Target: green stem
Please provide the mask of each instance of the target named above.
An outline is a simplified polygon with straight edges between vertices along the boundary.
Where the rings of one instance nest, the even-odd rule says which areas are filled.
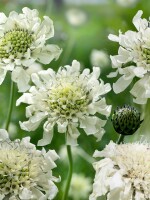
[[[72,52],[74,45],[75,42],[73,38],[70,38],[64,52],[62,60],[61,59],[60,66],[61,66],[65,65],[67,61],[70,56],[70,55]]]
[[[150,100],[149,98],[147,102],[142,108],[142,114],[141,119],[145,119],[144,120],[141,124],[141,125],[137,131],[135,135],[134,133],[133,141],[141,140],[142,137],[144,137],[144,140],[148,140],[149,142],[150,136]]]
[[[117,144],[123,143],[124,142],[124,138],[125,136],[120,134],[119,138],[118,139]]]
[[[73,162],[71,150],[71,146],[69,145],[67,145],[67,150],[69,162],[69,169],[68,176],[65,189],[64,194],[62,200],[67,200],[68,199],[68,195],[71,181],[73,169]]]
[[[11,83],[11,87],[10,96],[9,105],[7,117],[6,122],[5,128],[8,132],[11,117],[13,105],[14,91],[14,84],[12,80]]]

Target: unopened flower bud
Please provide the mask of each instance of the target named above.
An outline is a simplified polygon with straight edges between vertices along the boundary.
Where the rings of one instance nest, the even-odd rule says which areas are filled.
[[[139,125],[143,122],[140,119],[140,112],[136,109],[135,108],[128,105],[124,105],[123,107],[119,107],[115,110],[113,115],[112,116],[112,120],[113,126],[116,132],[123,135],[130,135],[134,134],[136,130],[141,126]]]

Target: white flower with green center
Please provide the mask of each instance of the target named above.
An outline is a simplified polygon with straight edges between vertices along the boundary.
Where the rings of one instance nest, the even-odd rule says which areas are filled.
[[[60,48],[58,46],[50,44],[45,44],[48,39],[54,37],[54,29],[52,20],[48,16],[44,16],[43,22],[39,17],[38,11],[34,9],[33,11],[28,8],[23,8],[22,11],[24,12],[19,14],[15,12],[11,12],[7,18],[4,13],[0,13],[0,84],[2,83],[6,75],[7,71],[12,71],[12,80],[18,84],[19,91],[22,92],[26,91],[29,87],[28,82],[29,84],[30,77],[28,73],[26,73],[26,69],[30,68],[31,65],[36,61],[41,63],[46,64],[50,63],[53,59],[57,59],[61,52]]]
[[[135,97],[134,101],[137,103],[141,104],[145,104],[146,103],[148,98],[150,98],[150,75],[149,77],[150,69],[150,30],[149,22],[145,19],[141,19],[142,14],[143,12],[142,11],[138,11],[138,12],[133,19],[133,23],[138,31],[127,31],[125,34],[119,33],[119,36],[111,35],[110,33],[109,38],[109,39],[113,41],[118,42],[120,46],[118,51],[118,55],[114,56],[111,56],[113,67],[117,69],[116,72],[111,73],[108,77],[115,77],[119,73],[121,76],[113,86],[115,93],[119,93],[126,89],[130,84],[135,77],[136,82],[130,92]]]
[[[103,159],[94,163],[94,168],[96,171],[93,187],[93,191],[90,196],[89,200],[95,200],[99,197],[106,195],[108,200],[146,200],[150,199],[150,145],[146,143],[136,143],[122,144],[118,145],[112,142],[110,142],[102,152],[97,151],[94,153],[94,157],[103,157]]]
[[[35,145],[31,144],[29,136],[20,140],[11,141],[8,137],[8,133],[4,129],[0,129],[0,188],[0,199],[14,200],[30,200],[39,199],[48,200],[46,199],[52,200],[56,195],[58,191],[57,187],[55,186],[54,181],[57,181],[58,179],[52,176],[52,169],[57,166],[54,161],[59,158],[54,150],[49,150],[47,153],[44,148],[40,151],[36,149]]]
[[[111,110],[111,106],[107,105],[105,99],[103,95],[110,91],[110,84],[106,84],[101,80],[99,80],[100,70],[94,66],[92,74],[89,69],[85,69],[81,74],[80,71],[80,63],[76,61],[73,61],[72,66],[68,65],[59,69],[57,73],[56,73],[51,69],[41,71],[36,74],[32,74],[31,78],[34,85],[30,89],[28,93],[24,93],[17,101],[18,106],[21,102],[29,104],[26,109],[26,117],[30,119],[22,124],[20,121],[21,128],[27,131],[33,131],[37,129],[42,121],[45,120],[44,127],[43,125],[44,131],[43,139],[39,141],[39,145],[45,145],[51,142],[53,134],[53,128],[56,123],[58,127],[58,132],[62,133],[66,133],[66,140],[67,144],[76,145],[77,143],[77,139],[80,134],[78,128],[83,128],[87,135],[94,135],[100,140],[104,132],[103,126],[105,125],[106,121],[99,118],[98,115],[99,113],[107,117],[109,116]]]

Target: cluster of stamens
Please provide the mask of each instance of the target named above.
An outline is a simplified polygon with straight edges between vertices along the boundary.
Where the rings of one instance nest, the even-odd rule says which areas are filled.
[[[23,54],[27,52],[28,48],[30,47],[32,42],[33,42],[33,33],[31,33],[27,30],[21,29],[15,29],[10,31],[9,31],[4,34],[4,35],[0,40],[0,58],[9,58],[10,56],[14,56],[14,58],[18,58],[21,54],[23,57]]]
[[[33,158],[32,152],[31,155],[25,148],[24,150],[21,146],[21,149],[16,147],[15,149],[13,146],[13,149],[6,148],[2,149],[0,149],[0,193],[7,195],[15,193],[15,194],[19,194],[19,193],[24,187],[26,188],[30,188],[34,181],[34,185],[37,182],[33,179],[36,179],[38,175],[39,169],[38,165],[39,161],[37,157]],[[10,145],[10,147],[14,145],[13,143],[8,144],[4,143],[0,145]]]
[[[150,49],[144,48],[142,50],[142,55],[144,59],[145,59],[147,64],[150,64]]]
[[[79,86],[73,83],[63,83],[52,88],[50,92],[49,99],[49,105],[51,112],[57,114],[62,117],[70,117],[76,114],[77,113],[82,112],[82,113],[86,112],[88,101],[87,95],[85,90],[81,87],[77,87]]]
[[[149,174],[150,168],[150,150],[148,145],[144,144],[138,144],[134,143],[132,144],[126,144],[118,145],[116,151],[117,153],[115,158],[114,158],[116,163],[118,164],[118,168],[123,169],[124,173],[123,177],[128,178],[131,180],[133,187],[138,189],[140,186],[140,188],[143,192],[147,200],[147,195],[150,195],[146,192],[150,190],[150,178]],[[144,190],[146,182],[147,184],[147,189],[145,189]]]

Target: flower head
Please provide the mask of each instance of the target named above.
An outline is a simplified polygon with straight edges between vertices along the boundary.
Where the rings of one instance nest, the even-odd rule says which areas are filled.
[[[117,71],[110,74],[109,77],[117,76],[118,72],[121,76],[117,82],[113,84],[113,88],[116,93],[118,93],[124,90],[129,86],[135,76],[137,80],[134,85],[130,92],[135,97],[134,101],[137,103],[141,104],[145,104],[148,98],[150,98],[150,79],[149,75],[150,69],[150,41],[149,36],[150,32],[149,21],[146,20],[141,18],[142,14],[142,11],[138,11],[138,12],[133,19],[133,23],[138,31],[127,31],[125,34],[119,33],[119,36],[109,35],[109,39],[113,41],[118,42],[120,46],[118,51],[118,55],[114,56],[111,56],[112,64],[113,64],[113,68],[117,68]]]
[[[93,66],[100,67],[102,70],[103,68],[108,66],[110,62],[108,54],[104,51],[100,50],[93,49],[91,53],[90,59],[91,61],[91,63]]]
[[[66,12],[66,16],[67,20],[71,25],[76,27],[79,26],[83,25],[86,21],[87,19],[86,13],[82,10],[75,8],[71,9],[70,9]]]
[[[89,177],[86,177],[82,174],[76,174],[74,173],[72,177],[71,183],[70,187],[69,196],[72,197],[73,200],[76,200],[87,199],[91,190],[92,187],[91,180]]]
[[[44,119],[47,121],[44,124],[44,138],[39,143],[39,145],[45,145],[51,142],[53,130],[54,125],[57,124],[58,128],[58,132],[62,133],[66,133],[66,139],[68,144],[76,145],[79,134],[78,127],[83,128],[87,135],[93,134],[100,140],[104,132],[103,127],[107,120],[103,120],[96,116],[94,116],[97,112],[107,117],[110,113],[111,107],[106,104],[105,99],[102,95],[106,94],[111,89],[109,84],[104,84],[102,80],[98,81],[99,75],[99,68],[93,68],[93,72],[91,74],[89,69],[85,69],[80,75],[80,65],[78,61],[73,61],[72,66],[65,66],[64,68],[60,68],[57,73],[50,69],[43,71],[38,72],[38,74],[32,74],[31,78],[34,84],[31,88],[28,93],[24,93],[17,101],[17,106],[22,102],[29,104],[29,105],[26,109],[26,115],[29,119],[28,121],[21,123],[21,128],[28,131],[32,131],[37,129],[37,128]]]
[[[137,4],[139,0],[116,0],[116,1],[120,6],[125,7],[129,7],[133,6]]]
[[[107,195],[107,200],[146,200],[150,199],[150,145],[145,143],[136,143],[122,144],[118,145],[112,142],[110,142],[102,152],[96,151],[94,155],[96,157],[103,157],[105,158],[93,164],[96,171],[93,187],[93,192],[90,196],[89,200],[96,200],[99,196]]]
[[[136,108],[126,105],[122,106],[124,107],[119,107],[115,110],[113,115],[112,116],[112,121],[114,128],[119,134],[126,135],[130,135],[134,134],[137,129],[139,128],[142,121],[140,119],[140,114]]]
[[[8,133],[4,129],[0,129],[0,188],[0,199],[8,199],[12,200],[13,199],[17,200],[22,199],[20,200],[29,199],[27,200],[34,199],[41,199],[45,200],[49,199],[50,200],[54,198],[58,190],[53,181],[57,181],[57,178],[52,176],[52,169],[57,166],[54,161],[59,157],[54,150],[49,150],[47,153],[43,148],[42,151],[36,150],[35,145],[31,144],[29,137],[19,140],[11,141],[8,137]]]
[[[47,64],[52,60],[58,58],[61,52],[58,46],[54,45],[46,45],[45,42],[50,38],[54,36],[54,29],[52,20],[49,17],[45,16],[43,22],[39,17],[38,10],[31,10],[28,8],[23,8],[22,11],[24,12],[19,14],[14,11],[10,13],[7,18],[4,13],[0,13],[0,69],[1,67],[0,74],[0,84],[2,83],[6,75],[7,71],[12,71],[12,80],[18,84],[19,91],[23,92],[29,88],[28,82],[29,84],[30,76],[25,72],[35,61],[39,61],[40,63]]]

